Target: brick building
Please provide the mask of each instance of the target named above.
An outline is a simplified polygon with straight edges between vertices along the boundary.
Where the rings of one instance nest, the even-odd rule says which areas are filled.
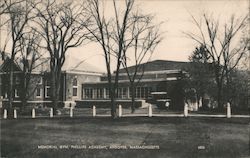
[[[78,107],[90,107],[94,105],[99,106],[109,106],[109,92],[107,79],[106,75],[96,68],[86,63],[71,57],[67,57],[64,65],[62,69],[60,96],[59,95],[61,106],[68,107],[76,103]],[[135,90],[136,106],[142,106],[152,98],[152,93],[159,94],[167,94],[163,100],[164,101],[168,100],[171,104],[170,108],[183,108],[183,101],[182,78],[185,73],[184,69],[188,63],[186,62],[181,62],[160,60],[156,60],[143,64],[143,70],[139,68],[138,75],[144,74]],[[36,68],[32,72],[32,77],[29,90],[30,95],[27,104],[32,105],[48,106],[51,102],[50,94],[50,79],[48,75],[49,69],[49,59],[42,59]],[[131,93],[130,84],[125,69],[120,69],[117,103],[122,102],[123,105],[130,105],[131,101]],[[7,105],[8,99],[7,95],[9,78],[7,73],[10,64],[7,59],[0,67],[1,81],[1,90],[2,102]],[[15,63],[14,70],[14,106],[19,106],[21,103],[20,95],[21,91],[20,87],[21,81],[21,77],[20,75],[22,70],[21,66]],[[134,67],[134,66],[129,67],[129,71],[133,71]]]
[[[170,108],[175,109],[182,109],[184,105],[183,83],[182,79],[186,73],[184,70],[188,63],[186,62],[169,61],[163,60],[156,60],[141,65],[137,75],[139,76],[143,73],[142,77],[139,82],[135,88],[135,98],[137,106],[142,106],[147,102],[152,101],[153,94],[156,95],[165,94],[164,98],[157,98],[162,101],[164,106],[166,102],[170,102]],[[100,106],[109,106],[109,93],[107,77],[103,75],[100,79],[100,82],[95,83],[91,82],[85,82],[82,86],[82,96],[81,100],[77,101],[77,105],[83,107],[85,106],[90,107],[93,105]],[[131,102],[131,92],[130,83],[125,69],[121,69],[119,76],[119,83],[117,100],[118,104],[122,104],[124,106],[129,106]],[[132,66],[128,68],[129,72],[133,72],[136,66]]]
[[[81,85],[85,82],[96,82],[100,81],[100,76],[104,75],[100,70],[88,64],[77,59],[71,57],[67,57],[62,69],[62,73],[60,83],[61,81],[61,86],[59,100],[61,106],[67,106],[76,100],[81,100]],[[29,86],[28,97],[27,105],[46,106],[51,103],[50,92],[49,64],[49,59],[41,59],[35,64],[38,64],[34,68],[31,74],[31,78]],[[11,63],[8,59],[1,63],[0,70],[0,84],[1,88],[0,92],[1,100],[2,104],[7,106],[8,98],[9,76],[8,75],[10,64],[14,64],[14,81],[13,85],[14,87],[13,102],[14,106],[20,106],[21,100],[20,93],[22,93],[22,65],[17,63]]]

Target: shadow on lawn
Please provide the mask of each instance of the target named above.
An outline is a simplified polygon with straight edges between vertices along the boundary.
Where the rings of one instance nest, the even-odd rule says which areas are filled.
[[[98,118],[89,117],[73,118],[64,117],[66,118],[46,118],[1,120],[1,157],[17,157],[34,158],[38,157],[83,158],[101,157],[112,158],[122,157],[140,158],[155,157],[153,158],[180,157],[234,157],[249,156],[249,118],[233,118],[229,119],[225,118],[189,118],[143,117],[137,117],[121,118],[114,120],[108,117]],[[118,150],[104,149],[100,150],[80,149],[82,150],[57,149],[41,150],[36,147],[43,144],[58,145],[70,144],[101,145],[119,144],[122,145],[159,145],[161,149],[153,150],[131,150],[133,149]],[[204,146],[204,149],[199,150],[197,146]]]

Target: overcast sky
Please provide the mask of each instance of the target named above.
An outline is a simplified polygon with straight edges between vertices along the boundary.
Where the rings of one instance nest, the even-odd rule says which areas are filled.
[[[141,10],[147,13],[152,13],[156,15],[157,21],[165,21],[161,28],[161,31],[164,32],[164,39],[157,47],[151,60],[159,59],[170,60],[184,61],[188,61],[188,57],[197,45],[198,44],[184,36],[183,32],[190,31],[194,31],[194,26],[191,20],[190,14],[191,14],[198,18],[202,13],[206,13],[213,14],[216,18],[220,18],[222,22],[233,14],[237,16],[243,16],[248,13],[249,5],[249,1],[247,0],[206,0],[176,0],[178,1],[170,0],[139,0],[135,1],[140,5]],[[74,56],[82,59],[91,64],[93,64],[100,69],[105,70],[105,65],[104,58],[99,54],[102,54],[102,50],[100,49],[99,45],[94,44],[90,44],[83,47],[76,48],[71,50],[70,53]]]
[[[198,44],[184,36],[183,32],[193,32],[196,30],[193,23],[191,21],[191,14],[198,19],[203,13],[212,14],[215,18],[219,18],[222,24],[223,23],[234,14],[238,17],[242,17],[247,15],[249,10],[249,0],[136,0],[136,6],[138,6],[142,12],[154,14],[156,19],[156,23],[163,22],[165,23],[161,26],[161,32],[163,32],[163,40],[158,46],[155,50],[151,60],[161,59],[165,60],[188,61],[188,57]],[[70,50],[67,54],[77,58],[95,66],[101,70],[105,71],[105,62],[102,50],[98,44],[92,43],[82,47],[74,48]],[[106,8],[110,11],[111,10],[108,3],[112,1],[107,0]]]

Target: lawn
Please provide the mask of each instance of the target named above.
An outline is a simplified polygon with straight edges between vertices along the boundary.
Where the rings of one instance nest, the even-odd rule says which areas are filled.
[[[127,158],[143,158],[152,157],[156,158],[179,157],[189,158],[212,157],[249,157],[249,140],[250,126],[248,118],[234,118],[230,119],[222,118],[184,118],[138,117],[122,118],[115,120],[108,118],[92,118],[84,117],[82,118],[45,118],[33,119],[1,120],[1,157],[11,158],[14,157],[34,158],[38,157],[83,158],[95,158],[99,157],[114,158],[118,158],[122,157]],[[109,149],[111,145],[117,145],[115,146],[128,149]],[[90,149],[92,144],[102,149]],[[153,149],[138,149],[141,148],[156,147]],[[136,146],[137,149],[130,149]]]

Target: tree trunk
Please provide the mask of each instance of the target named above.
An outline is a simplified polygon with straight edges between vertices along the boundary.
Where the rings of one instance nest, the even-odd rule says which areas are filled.
[[[116,102],[116,100],[118,92],[118,87],[119,73],[120,63],[117,63],[117,66],[115,74],[115,81],[114,85],[111,85],[112,89],[113,89],[112,94],[113,92],[112,98],[113,96],[113,101],[111,98],[112,105],[111,110],[111,114],[113,119],[117,118],[116,107],[117,107]],[[110,76],[110,77],[112,83],[112,79],[111,75],[112,77],[111,73]]]
[[[27,95],[28,91],[27,93],[28,89],[24,86],[26,85],[24,85],[21,89],[22,91],[20,95],[21,99],[22,102],[20,107],[20,111],[22,111],[27,104]],[[26,81],[22,82],[25,84],[26,83]]]
[[[13,95],[14,97],[13,90],[13,86],[14,88],[13,84],[13,80],[14,76],[13,71],[13,63],[11,62],[15,61],[11,59],[10,62],[10,70],[9,74],[10,72],[9,79],[9,84],[8,99],[9,103],[8,110],[8,115],[9,117],[13,117]]]
[[[110,95],[111,105],[111,115],[112,119],[115,119],[117,117],[116,108],[116,98],[115,100],[116,96],[115,89],[116,89],[114,85],[113,86],[111,82],[109,86],[110,91],[109,89],[110,93],[109,91]]]
[[[230,95],[234,92],[231,91],[233,91],[231,86],[231,82],[230,73],[227,69],[226,74],[226,92],[228,92],[224,94],[225,96],[226,101],[225,99],[226,102],[231,102],[232,97],[231,99],[232,96]]]
[[[54,108],[53,112],[54,116],[56,113],[58,101],[57,100],[56,83],[57,85],[56,80],[56,76],[55,72],[51,72],[51,82],[50,87],[51,87],[50,91],[51,89],[50,94],[51,92],[50,96],[52,101],[52,107]]]
[[[56,90],[55,101],[56,99],[55,105],[55,109],[59,108],[58,107],[59,102],[60,98],[59,95],[60,97],[60,91],[61,85],[60,87],[61,83],[60,77],[61,78],[60,76],[58,80],[56,83]]]
[[[224,76],[220,75],[220,69],[221,68],[217,67],[215,69],[216,82],[217,86],[217,97],[218,109],[221,111],[223,111],[222,94],[223,86],[223,77]]]
[[[131,102],[132,100],[131,105],[131,113],[134,113],[135,111],[135,88],[133,83],[131,83]]]
[[[116,111],[116,102],[114,97],[112,95],[111,100],[111,116],[114,120],[117,116]]]
[[[19,86],[22,88],[20,90],[23,92],[20,94],[21,100],[22,102],[20,108],[20,110],[21,112],[26,105],[27,103],[27,95],[28,91],[27,82],[27,77],[25,73],[25,71],[22,77],[22,84],[24,85]]]
[[[218,87],[217,98],[218,105],[218,109],[221,111],[223,111],[223,107],[222,94],[222,87],[219,83]]]

